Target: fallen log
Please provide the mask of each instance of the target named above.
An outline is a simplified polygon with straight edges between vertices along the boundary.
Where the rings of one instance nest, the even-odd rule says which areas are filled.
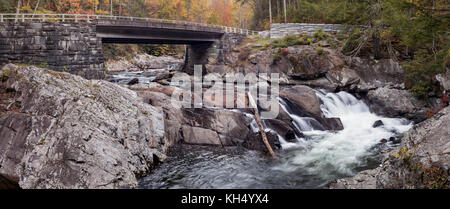
[[[250,105],[254,110],[254,114],[256,123],[258,124],[259,130],[260,130],[263,142],[271,155],[273,158],[278,159],[278,158],[274,152],[268,141],[264,127],[262,124],[262,122],[259,113],[256,103],[250,93],[251,92],[248,92],[248,96]]]

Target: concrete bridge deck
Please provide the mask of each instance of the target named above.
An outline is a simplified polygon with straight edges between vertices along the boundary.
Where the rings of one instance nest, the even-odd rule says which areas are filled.
[[[95,22],[97,30],[97,37],[101,38],[103,43],[133,43],[156,44],[192,44],[217,41],[224,35],[225,31],[221,28],[184,24],[179,24],[159,22],[132,21],[128,20],[98,20]]]

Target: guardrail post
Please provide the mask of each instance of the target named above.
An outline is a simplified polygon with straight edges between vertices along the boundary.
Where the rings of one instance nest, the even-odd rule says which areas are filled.
[[[91,16],[87,15],[87,22],[90,23],[90,17]]]
[[[3,14],[0,14],[0,22],[3,22],[4,20]]]
[[[78,15],[75,15],[75,22],[78,22]]]
[[[22,14],[22,22],[25,22],[25,14]]]
[[[65,22],[65,14],[62,14],[62,22]]]

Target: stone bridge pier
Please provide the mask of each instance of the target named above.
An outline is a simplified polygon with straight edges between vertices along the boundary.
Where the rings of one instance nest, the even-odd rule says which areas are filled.
[[[103,79],[105,76],[104,62],[101,39],[96,36],[96,28],[92,24],[84,23],[69,23],[49,22],[35,23],[21,22],[19,23],[7,22],[5,23],[0,23],[0,65],[8,63],[26,64],[35,65],[58,71],[64,71],[79,75],[89,79]]]
[[[210,64],[219,64],[224,63],[226,55],[232,52],[233,48],[241,43],[247,37],[241,34],[237,34],[225,33],[221,38],[215,41],[211,42],[202,43],[194,44],[187,45],[184,70],[188,74],[192,75],[194,70],[194,65],[203,65],[203,74],[207,73],[204,69],[205,65]]]
[[[193,73],[194,65],[205,65],[209,63],[221,64],[227,53],[231,52],[233,47],[241,43],[246,36],[245,34],[227,33],[222,28],[193,25],[158,22],[119,20],[97,20],[91,23],[41,22],[32,23],[28,22],[0,22],[0,64],[13,63],[32,64],[58,71],[64,71],[82,76],[88,79],[102,79],[106,77],[102,47],[102,43],[135,44],[183,44],[187,46],[184,70],[189,74]]]

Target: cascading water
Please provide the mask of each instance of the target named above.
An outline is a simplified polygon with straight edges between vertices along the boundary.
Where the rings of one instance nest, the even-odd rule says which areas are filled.
[[[274,161],[261,157],[259,152],[246,150],[229,148],[222,150],[195,149],[191,150],[180,149],[173,152],[173,156],[152,174],[141,181],[140,185],[144,188],[319,188],[331,180],[353,175],[360,170],[376,167],[379,163],[377,159],[378,154],[377,145],[382,138],[387,139],[397,134],[408,130],[412,125],[406,120],[381,117],[371,113],[367,105],[350,94],[345,92],[335,93],[327,93],[323,91],[315,91],[321,102],[321,109],[326,117],[339,117],[345,129],[337,132],[327,131],[322,131],[319,122],[312,118],[302,117],[294,114],[284,100],[280,99],[281,108],[293,118],[293,125],[304,134],[304,138],[297,137],[295,142],[288,142],[279,135],[283,150],[278,153],[281,161]],[[380,119],[384,125],[376,128],[372,127],[374,123]],[[255,132],[260,131],[254,121],[249,126]]]
[[[381,117],[370,112],[369,108],[364,102],[345,92],[333,93],[327,93],[323,91],[315,91],[322,103],[321,107],[322,111],[326,117],[336,117],[340,118],[344,127],[344,130],[336,132],[314,130],[313,126],[307,127],[300,127],[307,139],[296,143],[308,148],[293,150],[290,155],[283,164],[274,168],[287,172],[291,172],[300,168],[303,169],[312,175],[318,175],[325,179],[353,175],[368,163],[371,157],[375,154],[373,148],[382,139],[387,139],[398,133],[404,132],[411,128],[411,124],[406,119],[397,119]],[[303,121],[303,125],[307,125],[305,118],[298,117],[288,112],[295,121]],[[380,127],[374,128],[373,125],[378,119],[382,121],[384,125]],[[282,144],[283,148],[290,148],[294,147],[291,142],[286,144]],[[280,105],[286,105],[282,101]]]

